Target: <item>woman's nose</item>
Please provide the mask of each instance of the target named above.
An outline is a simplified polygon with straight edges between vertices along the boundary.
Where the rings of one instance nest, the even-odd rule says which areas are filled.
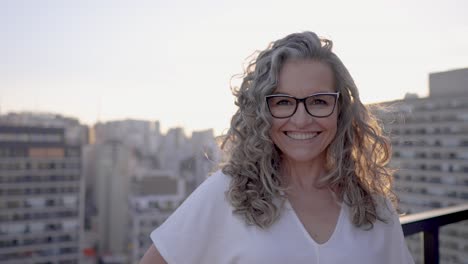
[[[303,102],[300,102],[296,111],[293,116],[290,117],[290,122],[294,123],[295,125],[299,127],[307,125],[313,121],[313,117],[308,113]]]

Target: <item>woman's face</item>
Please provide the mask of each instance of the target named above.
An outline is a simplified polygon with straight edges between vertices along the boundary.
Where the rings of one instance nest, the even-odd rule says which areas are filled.
[[[334,108],[333,112],[330,116],[320,118],[314,117],[307,113],[304,103],[299,103],[296,112],[291,117],[282,119],[272,117],[272,126],[270,131],[270,135],[275,145],[281,150],[283,159],[285,159],[289,162],[294,162],[305,163],[313,161],[325,162],[326,150],[336,135],[337,127],[338,105]],[[303,98],[316,93],[331,93],[336,92],[334,88],[334,78],[332,69],[327,64],[313,60],[297,60],[285,62],[279,74],[278,87],[273,94],[285,94],[299,98]]]

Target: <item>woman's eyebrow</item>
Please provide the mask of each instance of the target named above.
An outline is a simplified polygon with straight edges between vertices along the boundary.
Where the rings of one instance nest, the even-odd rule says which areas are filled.
[[[312,95],[319,94],[323,94],[336,93],[336,91],[319,91],[315,92],[311,94],[309,94],[309,96]],[[284,95],[293,96],[285,92],[273,92],[272,95]]]
[[[276,92],[272,93],[272,95],[290,95],[290,94],[283,92]]]

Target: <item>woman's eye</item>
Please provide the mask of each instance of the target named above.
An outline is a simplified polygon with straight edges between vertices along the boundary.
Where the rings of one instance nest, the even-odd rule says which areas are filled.
[[[283,99],[283,100],[278,101],[277,104],[278,105],[290,105],[291,103],[291,101]]]
[[[329,104],[324,100],[318,99],[314,99],[316,100],[313,100],[313,104],[316,105],[324,105]]]

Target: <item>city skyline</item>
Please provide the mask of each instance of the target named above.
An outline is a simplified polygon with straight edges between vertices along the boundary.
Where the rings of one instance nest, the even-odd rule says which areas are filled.
[[[231,76],[242,72],[243,61],[254,51],[264,49],[270,41],[280,38],[290,33],[311,30],[334,41],[335,51],[351,72],[360,90],[363,102],[370,103],[401,99],[408,92],[424,96],[428,94],[428,73],[468,67],[468,25],[463,11],[468,7],[468,2],[454,1],[366,1],[314,3],[303,1],[291,1],[287,5],[265,1],[226,3],[211,1],[158,3],[151,1],[123,2],[117,1],[44,2],[26,1],[7,1],[0,3],[0,31],[3,40],[0,44],[0,56],[4,58],[0,64],[0,113],[28,111],[51,112],[77,118],[84,124],[92,125],[98,122],[128,119],[159,121],[163,132],[173,127],[182,127],[188,132],[213,128],[217,136],[228,128],[230,119],[235,110],[234,99],[229,89]]]
[[[93,141],[90,145],[88,128],[72,118],[48,115],[0,115],[0,207],[2,211],[0,219],[0,263],[18,262],[91,263],[137,263],[152,242],[148,234],[167,219],[179,205],[206,177],[223,160],[212,131],[194,132],[191,137],[186,137],[180,128],[171,130],[165,135],[160,132],[158,122],[128,120],[100,124],[94,127]],[[390,167],[395,168],[393,189],[398,198],[399,212],[410,215],[400,217],[406,242],[416,263],[422,263],[423,259],[440,259],[441,263],[461,263],[468,258],[468,221],[451,224],[459,214],[456,221],[463,221],[461,212],[467,210],[468,190],[468,94],[468,69],[441,72],[430,75],[429,96],[424,98],[410,98],[388,102],[392,106],[385,111],[376,112],[391,142],[392,148]],[[426,240],[427,236],[435,236],[431,243]]]

